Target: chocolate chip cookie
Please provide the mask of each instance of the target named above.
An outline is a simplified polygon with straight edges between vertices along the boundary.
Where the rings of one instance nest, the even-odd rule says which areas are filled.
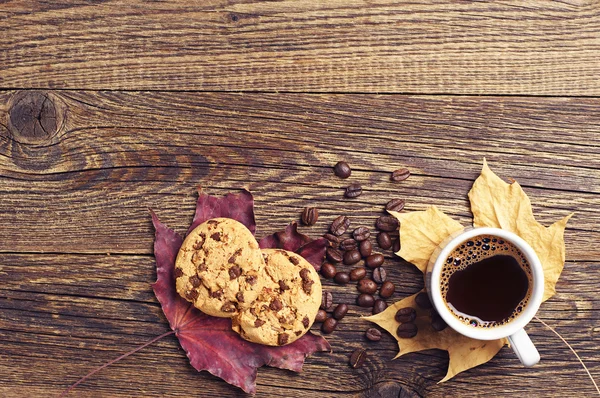
[[[245,339],[257,343],[274,346],[289,344],[296,340],[306,333],[313,323],[321,302],[322,289],[319,277],[313,266],[300,255],[280,249],[263,249],[263,255],[265,262],[265,276],[266,284],[262,289],[256,301],[248,308],[241,310],[237,316],[232,319],[232,328]]]
[[[249,308],[263,289],[268,278],[264,278],[265,264],[259,246],[251,232],[242,224],[232,219],[224,218],[216,218],[207,221],[197,227],[186,237],[178,254],[175,266],[176,288],[179,294],[203,312],[216,317],[232,317],[237,315],[241,309]]]

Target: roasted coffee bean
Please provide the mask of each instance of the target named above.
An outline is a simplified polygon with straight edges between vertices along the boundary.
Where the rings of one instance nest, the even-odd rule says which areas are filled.
[[[356,228],[353,232],[353,236],[355,240],[360,242],[365,240],[369,238],[370,236],[370,232],[369,228],[363,226]]]
[[[330,230],[332,234],[336,236],[340,236],[344,234],[346,232],[350,225],[350,220],[348,217],[344,216],[338,216],[332,223],[330,227]]]
[[[362,241],[361,241],[359,245],[359,250],[362,257],[367,257],[371,255],[372,253],[372,245],[369,239]]]
[[[368,340],[373,341],[378,341],[381,339],[382,335],[381,331],[375,328],[370,328],[366,330],[365,335]]]
[[[328,334],[332,333],[336,328],[338,323],[338,321],[334,318],[330,317],[325,320],[322,325],[322,329],[323,333]]]
[[[387,274],[386,270],[382,267],[378,267],[373,270],[373,272],[372,277],[375,282],[380,284],[386,281],[387,277]]]
[[[312,226],[313,225],[317,222],[319,214],[318,209],[311,207],[305,207],[302,212],[301,215],[301,219],[304,224],[308,226]]]
[[[357,304],[361,307],[372,307],[374,304],[375,300],[373,296],[369,294],[363,293],[362,293],[358,296],[357,300]]]
[[[396,253],[397,252],[400,250],[400,239],[399,237],[393,241],[392,251]]]
[[[396,231],[399,227],[399,222],[395,217],[386,215],[381,215],[376,221],[376,228],[381,231],[388,232]]]
[[[362,193],[362,189],[361,185],[357,183],[353,183],[346,188],[344,196],[347,198],[355,198],[361,195]]]
[[[398,327],[397,332],[397,336],[400,338],[412,338],[416,336],[418,331],[417,327],[414,323],[410,322],[408,323],[403,323]]]
[[[372,254],[365,259],[365,265],[368,267],[373,269],[378,267],[382,265],[384,261],[384,256],[381,254]]]
[[[392,181],[396,181],[397,182],[405,180],[410,176],[410,172],[409,170],[405,168],[401,168],[392,172],[391,179]]]
[[[392,241],[390,235],[386,232],[380,232],[377,236],[377,241],[380,248],[386,250],[391,248],[392,246]]]
[[[358,248],[358,242],[352,238],[348,238],[341,241],[339,246],[341,250],[353,250]]]
[[[334,310],[333,312],[333,316],[336,320],[340,320],[347,314],[348,310],[348,305],[346,304],[338,304]]]
[[[383,300],[381,299],[377,299],[374,304],[372,312],[373,314],[374,315],[384,311],[387,307],[387,303]]]
[[[330,310],[333,306],[333,297],[332,293],[328,291],[324,291],[322,294],[322,298],[320,308],[326,311]]]
[[[384,281],[380,289],[380,296],[383,298],[388,298],[392,296],[395,291],[395,285],[390,281]]]
[[[357,349],[351,354],[349,362],[350,366],[355,369],[361,367],[364,363],[366,360],[367,355],[366,350],[362,349]]]
[[[336,267],[332,264],[328,262],[324,262],[321,267],[320,271],[321,273],[326,279],[330,279],[334,277],[337,272]]]
[[[340,238],[332,234],[328,233],[322,236],[329,242],[329,246],[334,247],[338,247],[338,246],[340,243]]]
[[[355,264],[361,260],[361,256],[359,251],[355,249],[354,250],[346,251],[343,256],[343,260],[344,264],[349,265],[351,265]]]
[[[327,314],[325,310],[319,309],[315,318],[315,322],[323,322],[326,320],[327,316]]]
[[[356,268],[350,271],[350,280],[353,281],[358,281],[362,279],[366,276],[366,269],[362,267],[360,268]]]
[[[351,169],[347,162],[341,161],[334,166],[334,174],[339,177],[343,179],[344,179],[348,178],[351,174]]]
[[[348,272],[337,272],[334,278],[334,281],[339,284],[343,285],[347,284],[350,280],[350,277]]]
[[[404,209],[405,204],[405,200],[403,199],[391,199],[386,205],[386,210],[399,212]]]
[[[448,325],[447,324],[439,314],[438,312],[433,309],[431,311],[431,322],[432,328],[436,331],[441,331],[445,329]]]
[[[423,292],[421,292],[415,297],[415,301],[418,306],[424,309],[429,309],[433,308],[433,306],[431,302],[427,293]]]
[[[373,294],[377,291],[378,286],[377,285],[373,280],[366,278],[359,280],[358,284],[357,285],[357,290],[362,293]]]
[[[416,311],[414,308],[410,307],[405,307],[398,310],[395,315],[395,320],[400,323],[404,323],[413,322],[416,318]]]
[[[326,256],[329,261],[335,262],[337,263],[342,261],[343,260],[343,256],[341,251],[337,249],[330,247],[326,249]]]

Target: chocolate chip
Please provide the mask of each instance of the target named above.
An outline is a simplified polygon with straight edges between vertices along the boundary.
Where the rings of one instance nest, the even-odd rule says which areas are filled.
[[[299,272],[299,274],[302,280],[309,280],[310,278],[310,271],[308,269],[304,268]]]
[[[299,260],[298,259],[294,257],[290,257],[289,259],[290,261],[293,265],[297,265],[299,264]]]
[[[194,275],[189,278],[189,281],[194,288],[195,288],[199,287],[201,283],[201,279],[196,275]]]
[[[306,316],[305,316],[302,321],[302,323],[304,327],[304,328],[308,328],[310,323],[309,318]]]
[[[211,239],[212,239],[216,241],[221,241],[221,234],[220,232],[216,232],[210,235]]]
[[[230,268],[228,272],[231,280],[238,278],[241,274],[241,269],[239,266],[235,265]]]
[[[269,308],[274,311],[280,311],[283,307],[282,301],[276,298],[270,303]]]
[[[278,335],[278,345],[284,345],[287,343],[289,339],[289,335],[286,333],[282,333]]]
[[[216,220],[212,219],[210,220],[208,220],[207,223],[208,225],[215,226],[219,224],[220,222]]]
[[[304,280],[302,284],[302,288],[304,292],[308,295],[312,294],[311,293],[312,286],[314,283],[314,281],[310,280]]]
[[[257,318],[254,323],[254,326],[258,328],[259,327],[260,327],[266,323],[264,320],[260,319]]]
[[[233,263],[235,262],[237,257],[241,255],[242,251],[242,249],[239,249],[234,252],[230,258],[229,257],[228,263]]]
[[[204,263],[202,263],[198,265],[197,270],[199,272],[203,272],[207,271],[207,267],[208,268],[206,264]]]
[[[186,292],[186,298],[191,301],[195,301],[198,297],[199,294],[197,290],[193,290]]]
[[[246,277],[246,282],[251,285],[255,285],[257,281],[257,277],[255,276],[250,276]]]
[[[279,279],[278,284],[281,292],[283,292],[290,289],[288,285],[286,285],[285,281]]]
[[[244,303],[245,301],[243,292],[239,292],[237,293],[236,294],[236,300],[241,303]]]
[[[179,267],[175,267],[174,273],[174,277],[177,278],[181,277],[184,274],[182,269]]]
[[[210,297],[220,299],[222,297],[223,293],[223,289],[219,289],[219,290],[210,293]]]
[[[195,250],[199,250],[203,247],[204,241],[204,239],[199,239],[194,243],[193,248]]]
[[[299,336],[303,333],[300,331],[296,331],[294,332],[296,336]]]
[[[235,303],[229,301],[225,303],[224,303],[222,307],[221,306],[221,311],[227,313],[235,312],[237,308],[236,307]]]

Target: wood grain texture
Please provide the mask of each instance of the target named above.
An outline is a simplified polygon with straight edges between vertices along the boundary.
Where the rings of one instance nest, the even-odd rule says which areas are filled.
[[[549,95],[599,95],[600,2],[589,0],[506,2],[353,0],[319,2],[305,1],[210,0],[204,1],[51,1],[8,0],[0,5],[0,88],[36,88],[249,91],[435,93]]]
[[[547,225],[572,211],[576,212],[566,231],[567,263],[555,297],[543,305],[539,314],[573,344],[595,376],[600,377],[600,356],[597,349],[600,336],[597,287],[600,282],[599,241],[600,170],[599,99],[328,94],[261,94],[168,92],[0,91],[0,376],[0,396],[54,395],[92,369],[169,329],[149,286],[155,277],[149,207],[154,209],[164,222],[182,234],[192,219],[198,184],[211,194],[222,194],[247,185],[255,195],[258,237],[274,232],[297,218],[304,205],[318,206],[321,215],[317,225],[300,229],[315,237],[325,232],[329,223],[339,214],[350,215],[353,225],[372,226],[389,198],[407,198],[407,210],[417,210],[434,203],[466,225],[471,220],[466,193],[479,172],[483,156],[500,176],[518,179],[532,199],[536,216]],[[439,351],[420,352],[391,362],[396,352],[395,342],[388,334],[378,343],[369,343],[361,336],[369,325],[359,318],[368,312],[354,305],[356,292],[353,286],[340,287],[324,282],[338,301],[350,304],[351,312],[330,339],[334,353],[311,356],[301,374],[268,368],[259,369],[257,396],[441,397],[446,396],[590,396],[595,392],[573,355],[545,327],[533,322],[528,328],[544,359],[535,369],[524,369],[506,347],[489,363],[469,371],[442,385],[436,384],[446,372],[447,355]],[[206,373],[193,371],[175,338],[171,336],[102,371],[77,389],[73,396],[189,396],[191,390],[203,396],[241,396],[239,390]],[[387,252],[385,265],[398,288],[390,303],[422,289],[422,275]],[[348,356],[356,347],[366,347],[370,354],[365,366],[354,371],[347,366]],[[349,181],[335,178],[330,167],[343,158],[354,167]],[[343,187],[355,181],[363,184],[364,194],[355,200],[343,199]],[[390,171],[407,166],[412,177],[400,183],[390,182]]]

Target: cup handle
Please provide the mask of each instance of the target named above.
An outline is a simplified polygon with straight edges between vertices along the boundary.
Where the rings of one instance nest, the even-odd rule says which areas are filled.
[[[511,347],[517,356],[524,366],[530,367],[536,364],[540,361],[540,357],[539,353],[524,329],[520,329],[520,330],[513,334],[508,337]]]

